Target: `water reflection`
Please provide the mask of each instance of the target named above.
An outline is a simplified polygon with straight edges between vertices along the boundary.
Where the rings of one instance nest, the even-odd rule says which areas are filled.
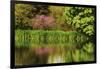
[[[76,44],[78,43],[74,44],[57,44],[59,45],[55,44],[44,44],[36,45],[32,44],[32,46],[28,47],[22,47],[24,46],[20,47],[16,47],[15,50],[15,64],[18,65],[30,65],[41,64],[45,64],[60,63],[67,63],[74,62],[89,61],[94,61],[94,44],[91,42],[87,42],[89,43],[78,44],[80,43]]]

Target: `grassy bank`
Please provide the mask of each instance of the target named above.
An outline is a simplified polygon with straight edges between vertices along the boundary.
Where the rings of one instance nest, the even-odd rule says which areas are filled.
[[[81,42],[85,40],[87,39],[83,37],[86,37],[82,35],[81,34],[76,32],[77,31],[70,31],[66,32],[62,31],[51,31],[37,30],[15,30],[15,42],[16,46],[21,45],[22,46],[23,45],[30,46],[30,44],[61,44],[71,42],[72,43]]]

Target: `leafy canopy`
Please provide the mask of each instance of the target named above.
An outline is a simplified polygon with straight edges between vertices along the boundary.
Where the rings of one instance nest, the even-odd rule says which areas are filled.
[[[68,24],[70,24],[74,27],[75,27],[76,30],[85,34],[89,36],[95,35],[94,34],[94,19],[95,21],[94,14],[94,9],[93,8],[79,7],[67,7],[65,10],[66,19]]]

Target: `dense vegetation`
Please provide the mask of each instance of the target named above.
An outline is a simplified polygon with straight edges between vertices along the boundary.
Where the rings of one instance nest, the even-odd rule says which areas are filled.
[[[32,19],[37,15],[39,15],[43,14],[44,15],[48,15],[49,9],[48,11],[48,6],[42,5],[37,5],[23,4],[16,4],[15,9],[15,22],[16,26],[15,24],[16,29],[31,29]]]
[[[93,42],[90,42],[94,40],[93,38],[95,38],[95,31],[94,33],[95,27],[94,28],[95,22],[95,12],[94,8],[84,7],[78,7],[72,6],[74,7],[64,6],[53,6],[36,4],[16,4],[15,7],[15,61],[16,65],[40,64],[57,63],[65,63],[87,61],[94,61],[95,57],[94,56],[94,52],[95,46]]]
[[[95,17],[94,19],[95,13],[93,8],[79,7],[67,7],[65,10],[65,12],[67,23],[71,24],[74,28],[75,27],[76,30],[89,36],[93,36],[94,34],[94,26],[95,22],[94,24],[95,20]]]
[[[82,35],[84,35],[90,38],[93,38],[94,34],[94,27],[95,17],[94,19],[95,13],[93,8],[79,7],[72,7],[56,6],[40,5],[24,4],[16,4],[15,9],[15,26],[17,33],[22,33],[22,31],[17,31],[17,29],[24,30],[30,31],[29,30],[35,33],[38,33],[34,31],[39,30],[43,30],[40,33],[46,32],[45,36],[47,33],[51,37],[53,33],[56,35],[58,34],[59,35],[61,34],[61,31],[67,34],[68,33],[72,34],[71,32],[70,31],[76,32]],[[56,32],[57,29],[60,32],[56,34],[55,34]],[[38,34],[34,34],[34,36],[36,35],[41,36]],[[62,36],[58,36],[60,38],[62,38]],[[51,35],[48,33],[52,33]],[[49,31],[51,31],[52,29],[52,32]],[[48,31],[46,31],[47,29]],[[25,33],[27,31],[24,32]],[[73,34],[73,36],[74,34],[73,32]],[[17,37],[17,34],[16,35]]]
[[[86,37],[81,34],[74,31],[67,32],[59,31],[49,31],[37,30],[31,31],[33,30],[16,30],[15,35],[16,33],[16,36],[15,41],[17,42],[15,42],[17,46],[29,46],[33,44],[34,45],[39,44],[37,45],[42,44],[59,44],[57,45],[61,44],[65,44],[70,43],[72,44],[75,43],[79,43],[80,42],[81,43],[85,41],[87,41]]]

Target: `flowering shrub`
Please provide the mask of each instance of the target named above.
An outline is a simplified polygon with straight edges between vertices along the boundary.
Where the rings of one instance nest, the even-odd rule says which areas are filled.
[[[36,17],[34,19],[32,23],[32,28],[35,29],[42,29],[46,30],[53,29],[55,26],[55,21],[54,17],[50,16],[42,15],[36,15]]]

